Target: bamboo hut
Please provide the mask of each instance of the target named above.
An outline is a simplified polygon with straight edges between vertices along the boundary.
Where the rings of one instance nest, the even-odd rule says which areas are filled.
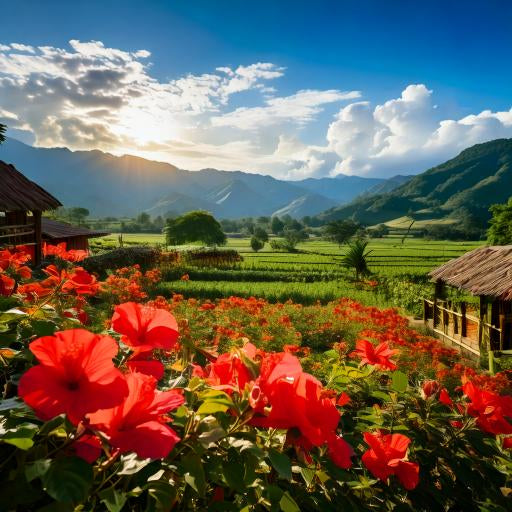
[[[494,246],[478,248],[448,262],[428,274],[436,284],[433,300],[424,299],[424,321],[433,328],[434,332],[473,353],[479,355],[483,347],[487,348],[491,357],[494,351],[508,352],[512,350],[512,245],[507,246]],[[455,287],[479,298],[477,307],[472,307],[464,301],[454,303],[446,299],[445,286]]]
[[[32,246],[34,250],[34,262],[36,266],[40,264],[42,252],[42,212],[57,208],[62,205],[58,200],[38,185],[27,178],[12,165],[0,161],[0,247],[10,247],[18,245]]]

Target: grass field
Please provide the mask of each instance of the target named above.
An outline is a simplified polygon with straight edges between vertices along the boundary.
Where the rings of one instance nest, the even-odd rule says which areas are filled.
[[[237,250],[244,259],[232,268],[186,267],[170,269],[164,273],[165,281],[160,284],[158,292],[167,295],[178,293],[191,297],[214,299],[231,295],[263,297],[271,301],[285,301],[289,299],[304,304],[310,304],[318,301],[325,302],[344,296],[369,304],[380,306],[397,306],[417,314],[420,306],[419,299],[422,295],[429,294],[430,285],[425,277],[429,271],[445,262],[479,246],[482,242],[463,242],[433,241],[411,238],[391,238],[371,239],[368,248],[370,252],[369,261],[372,278],[380,282],[376,289],[353,281],[352,274],[341,266],[341,259],[347,248],[321,239],[311,239],[297,246],[298,253],[275,252],[268,243],[260,252],[251,251],[249,238],[229,238],[226,248]],[[164,236],[155,234],[123,234],[124,245],[141,244],[164,245]],[[118,243],[117,235],[111,235],[102,239],[106,243]],[[189,274],[190,280],[186,281],[179,278],[185,273]],[[178,247],[182,251],[198,245]]]

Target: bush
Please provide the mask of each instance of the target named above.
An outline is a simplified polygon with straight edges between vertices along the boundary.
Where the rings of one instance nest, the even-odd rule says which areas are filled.
[[[251,247],[253,251],[257,252],[260,250],[264,247],[264,243],[262,240],[255,236],[252,236],[250,242]]]
[[[223,250],[215,249],[198,249],[187,251],[182,253],[182,261],[186,264],[202,266],[208,266],[219,267],[232,266],[244,260],[243,258],[236,250],[230,249]]]
[[[97,255],[87,258],[81,263],[84,268],[90,272],[96,273],[102,276],[109,270],[115,270],[123,267],[137,265],[144,269],[154,267],[159,261],[161,253],[160,249],[154,247],[144,246],[134,246],[136,247],[120,248],[116,249]]]

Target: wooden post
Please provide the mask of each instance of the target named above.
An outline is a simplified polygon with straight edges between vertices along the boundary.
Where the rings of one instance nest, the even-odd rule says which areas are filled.
[[[500,331],[499,340],[499,348],[501,352],[503,349],[505,333],[505,316],[502,312],[499,316],[499,327]]]
[[[467,337],[467,329],[466,308],[466,303],[462,301],[461,306],[461,340],[463,337]]]
[[[42,255],[42,220],[41,222],[42,215],[42,211],[33,211],[34,225],[35,232],[34,239],[35,244],[34,249],[34,265],[37,267],[41,265]]]
[[[438,299],[442,292],[443,285],[441,280],[437,280],[435,286],[434,294],[433,307],[433,326],[434,330],[436,328],[438,311]]]

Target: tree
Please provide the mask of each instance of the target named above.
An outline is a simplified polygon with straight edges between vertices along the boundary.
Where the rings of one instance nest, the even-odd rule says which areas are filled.
[[[489,222],[489,228],[487,232],[487,240],[490,244],[497,245],[505,245],[512,244],[512,197],[504,204],[498,204],[492,205],[489,209],[492,215],[492,217]]]
[[[341,246],[349,241],[356,233],[360,227],[359,223],[349,219],[345,220],[338,220],[330,222],[324,229],[324,233],[327,238]]]
[[[268,232],[267,234],[266,230],[259,226],[257,226],[254,230],[254,236],[258,238],[260,240],[264,242],[268,242],[269,237],[268,236]]]
[[[89,216],[90,213],[88,209],[81,207],[71,207],[67,212],[69,219],[73,222],[78,224],[79,225],[83,223],[85,219]]]
[[[210,214],[204,211],[193,211],[180,216],[175,219],[168,219],[164,231],[166,235],[167,244],[172,245],[179,245],[187,243],[200,241],[206,245],[224,245],[227,241],[225,233],[222,230],[220,223]]]
[[[272,233],[276,235],[280,234],[283,230],[285,225],[284,224],[280,219],[279,217],[275,216],[273,216],[271,222],[271,229]]]
[[[370,274],[367,258],[371,251],[365,251],[368,243],[365,239],[357,239],[350,243],[349,244],[349,249],[342,259],[342,263],[345,267],[354,269],[356,279],[359,280],[361,276],[364,276]]]
[[[141,212],[136,218],[136,222],[144,226],[150,224],[151,220],[151,218],[149,214],[145,212]]]
[[[0,123],[0,144],[2,144],[5,140],[6,125]]]
[[[255,236],[252,236],[250,242],[251,247],[253,251],[257,252],[260,250],[264,247],[264,243],[262,240]]]

